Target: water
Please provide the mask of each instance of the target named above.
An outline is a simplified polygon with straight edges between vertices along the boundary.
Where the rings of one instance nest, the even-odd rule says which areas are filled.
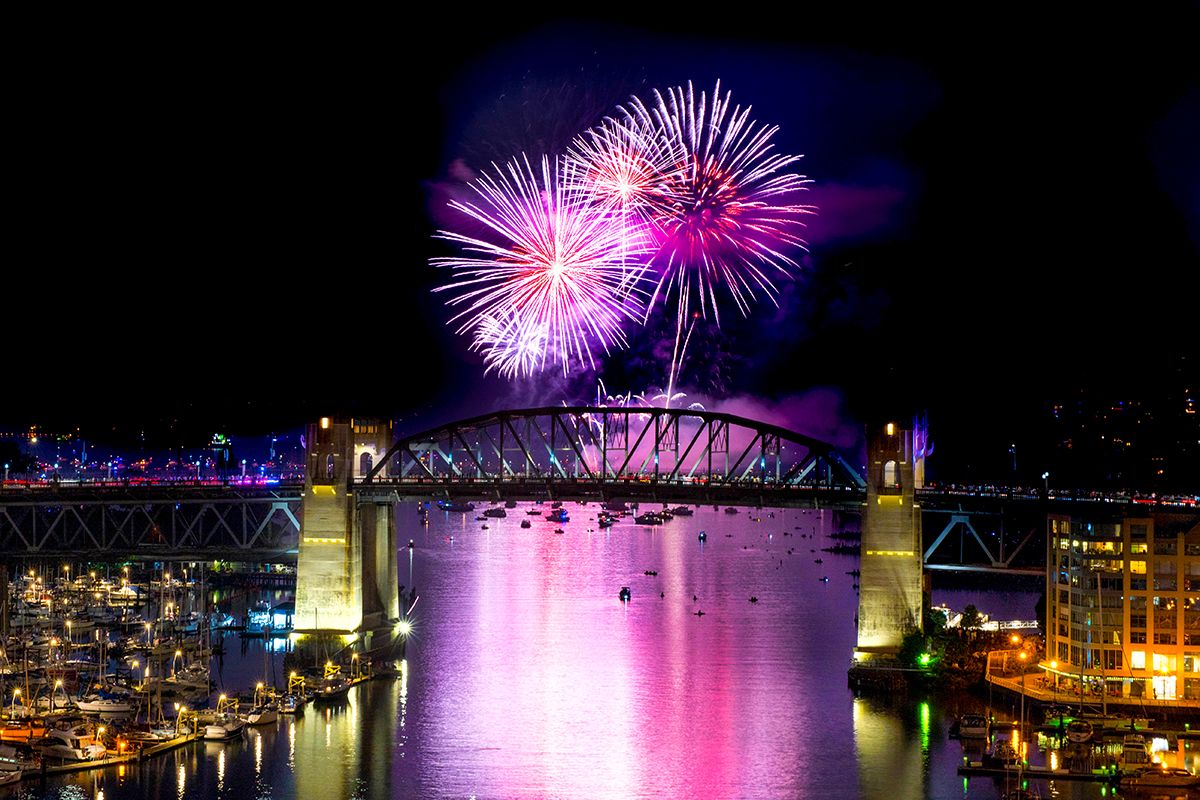
[[[981,709],[976,698],[855,699],[844,680],[854,642],[856,557],[821,553],[832,519],[813,511],[748,511],[732,516],[707,508],[654,529],[623,521],[605,532],[592,521],[596,507],[568,505],[573,521],[560,526],[532,516],[533,528],[519,529],[526,505],[483,529],[472,515],[433,511],[425,528],[409,504],[400,511],[401,541],[415,539],[415,550],[400,552],[400,579],[420,592],[404,680],[372,682],[352,690],[348,704],[254,730],[241,743],[190,745],[140,765],[46,782],[26,782],[16,792],[21,798],[385,798],[398,797],[497,798],[822,797],[851,798],[995,798],[1000,792],[992,780],[956,776],[963,748],[945,735],[956,714]],[[263,644],[230,638],[219,678],[229,688],[248,687],[263,674]],[[1025,617],[1037,599],[1036,590],[973,593],[959,586],[945,595],[954,605],[1001,606]],[[1099,785],[1058,784],[1055,797],[1101,798]],[[621,586],[631,587],[631,603],[617,601]],[[268,653],[279,676],[282,653]]]

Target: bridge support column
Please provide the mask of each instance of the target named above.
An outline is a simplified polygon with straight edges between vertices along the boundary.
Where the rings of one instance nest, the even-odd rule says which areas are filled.
[[[889,424],[869,438],[867,497],[863,521],[857,649],[859,658],[898,654],[905,634],[922,629],[923,587],[922,579],[921,510],[915,501],[915,491],[923,480],[924,453],[913,444],[921,435]]]
[[[391,429],[389,424],[363,420],[337,421],[325,418],[307,428],[307,466],[303,499],[294,626],[297,631],[321,631],[351,633],[392,624],[399,616],[394,516],[391,504],[357,503],[353,489],[354,478],[369,471],[390,443]]]

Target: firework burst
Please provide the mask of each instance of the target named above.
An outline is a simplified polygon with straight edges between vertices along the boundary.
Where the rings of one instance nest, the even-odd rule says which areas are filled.
[[[792,170],[801,157],[776,153],[772,139],[779,128],[757,123],[750,118],[751,107],[731,106],[731,93],[721,94],[719,81],[710,99],[703,91],[697,95],[690,82],[686,87],[673,87],[664,96],[657,92],[651,114],[659,130],[683,149],[683,161],[671,182],[669,206],[660,207],[650,220],[659,239],[656,260],[660,275],[649,306],[660,296],[677,298],[680,321],[686,316],[694,292],[704,317],[711,313],[719,325],[718,288],[724,286],[742,315],[748,314],[750,303],[761,293],[774,300],[777,290],[772,278],[787,274],[798,265],[786,251],[806,246],[799,234],[805,215],[813,212],[813,207],[795,203],[793,198],[811,182]]]
[[[552,162],[544,156],[537,171],[526,158],[515,160],[474,182],[478,203],[454,201],[449,205],[485,226],[494,241],[441,230],[438,237],[459,244],[467,255],[432,259],[433,265],[453,269],[456,280],[436,290],[454,293],[447,305],[459,309],[450,321],[459,323],[458,333],[474,335],[473,348],[483,350],[489,366],[510,377],[543,369],[548,361],[558,361],[565,374],[572,363],[594,365],[593,350],[625,347],[622,323],[640,320],[642,310],[641,269],[631,279],[627,263],[647,255],[648,240],[639,226],[614,217],[587,192],[576,174],[579,166],[564,158]]]

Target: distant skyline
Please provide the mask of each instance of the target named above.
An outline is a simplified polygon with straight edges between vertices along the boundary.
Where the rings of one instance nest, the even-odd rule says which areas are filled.
[[[494,158],[556,148],[633,93],[692,80],[706,88],[718,80],[762,120],[780,124],[779,148],[800,154],[820,213],[810,224],[802,272],[779,299],[704,333],[681,388],[712,407],[737,402],[769,410],[804,409],[783,424],[829,430],[928,410],[943,465],[962,471],[1000,472],[1013,439],[1034,463],[1054,458],[1053,407],[1079,397],[1159,404],[1186,388],[1200,394],[1195,298],[1200,296],[1200,109],[1190,33],[1200,27],[1194,5],[1083,24],[1066,11],[1042,10],[1035,26],[1015,17],[945,36],[946,19],[895,13],[865,25],[851,9],[806,10],[805,25],[616,24],[594,20],[436,22],[412,41],[365,27],[344,38],[331,32],[229,43],[214,60],[207,41],[109,45],[50,43],[45,67],[22,85],[13,254],[6,270],[5,396],[0,402],[0,427],[80,428],[96,438],[186,440],[217,431],[243,436],[289,431],[328,412],[394,418],[412,429],[494,408],[592,399],[600,378],[612,393],[665,384],[653,327],[596,374],[568,382],[553,373],[517,384],[483,376],[482,362],[446,325],[449,313],[429,290],[444,279],[427,261],[447,250],[431,238],[447,198]]]

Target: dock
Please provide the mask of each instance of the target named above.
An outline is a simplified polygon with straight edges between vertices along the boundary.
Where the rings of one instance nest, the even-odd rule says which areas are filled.
[[[986,776],[1009,779],[1066,780],[1092,782],[1112,782],[1119,778],[1111,773],[1096,770],[1091,772],[1074,772],[1064,769],[1053,770],[1043,766],[1028,766],[1023,768],[1009,767],[986,767],[980,762],[969,762],[958,767],[958,775],[970,777]]]
[[[28,780],[53,775],[106,768],[111,766],[138,762],[203,738],[199,731],[189,733],[146,747],[126,753],[88,761],[66,762],[54,765],[47,765],[44,760],[41,769],[23,771],[22,780]]]

